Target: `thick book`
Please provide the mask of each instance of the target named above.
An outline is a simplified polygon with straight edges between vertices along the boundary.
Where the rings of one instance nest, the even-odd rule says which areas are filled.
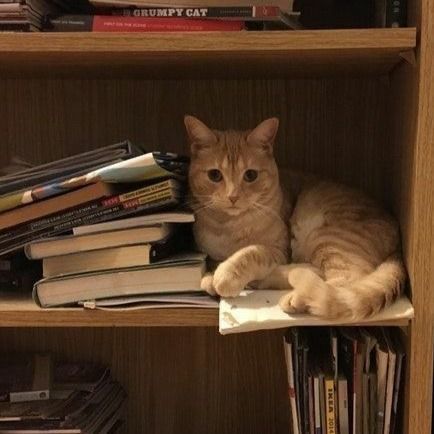
[[[127,141],[119,143],[100,148],[29,168],[0,177],[0,212],[58,195],[77,188],[89,183],[98,181],[98,179],[92,179],[85,183],[82,177],[96,170],[140,155],[143,152]]]
[[[49,215],[61,212],[95,200],[111,196],[115,194],[116,188],[113,184],[109,184],[101,182],[97,182],[58,196],[42,201],[35,202],[25,206],[20,207],[4,212],[0,214],[0,231],[4,231],[8,228],[14,227],[27,222],[40,219]]]
[[[116,247],[126,246],[150,243],[154,243],[168,237],[172,231],[172,225],[163,223],[144,227],[140,227],[99,233],[92,233],[80,235],[69,235],[47,238],[35,241],[25,246],[24,250],[28,258],[33,260],[68,255],[76,253],[92,251]]]
[[[193,223],[195,220],[194,213],[187,211],[178,211],[174,211],[161,213],[155,213],[148,215],[143,215],[135,217],[127,218],[89,225],[86,225],[73,228],[74,235],[80,235],[105,232],[131,228],[145,227],[153,225],[177,223]]]
[[[129,16],[89,15],[64,15],[53,18],[48,18],[44,28],[45,31],[60,32],[157,32],[161,31],[166,32],[175,32],[186,31],[190,32],[199,31],[239,31],[244,29],[245,25],[243,21],[202,20],[198,19],[193,20],[186,18],[152,18]]]
[[[83,273],[105,270],[111,270],[143,266],[159,261],[174,253],[175,248],[170,240],[162,242],[127,246],[115,247],[51,257],[43,259],[43,277],[51,277],[63,275]]]
[[[192,291],[193,290],[200,291],[200,282],[205,269],[205,257],[202,253],[192,255],[181,255],[174,257],[169,261],[152,264],[147,266],[87,273],[51,278],[47,278],[35,283],[33,294],[35,301],[43,307],[48,307],[74,304],[80,301],[120,296],[155,293]]]
[[[121,195],[113,196],[88,203],[64,212],[56,213],[46,217],[0,233],[0,254],[16,250],[35,240],[56,235],[68,231],[77,226],[105,221],[135,214],[140,212],[144,213],[171,207],[178,204],[182,195],[182,186],[174,179],[170,179],[161,182],[137,189]]]

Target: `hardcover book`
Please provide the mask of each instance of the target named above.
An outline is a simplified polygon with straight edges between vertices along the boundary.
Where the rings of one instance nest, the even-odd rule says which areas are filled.
[[[35,301],[43,307],[48,307],[74,304],[80,301],[121,296],[139,295],[143,294],[193,291],[200,291],[200,282],[205,269],[205,256],[201,254],[187,254],[169,258],[165,261],[145,266],[128,268],[120,270],[109,270],[63,276],[51,278],[47,278],[35,283],[33,294]]]

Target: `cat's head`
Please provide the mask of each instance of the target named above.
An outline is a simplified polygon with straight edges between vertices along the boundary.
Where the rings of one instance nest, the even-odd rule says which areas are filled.
[[[273,144],[277,133],[279,121],[275,118],[265,120],[252,130],[246,131],[220,131],[212,130],[197,118],[190,116],[185,116],[185,124],[190,143],[191,155],[191,163],[189,173],[189,184],[191,193],[200,205],[209,209],[235,216],[268,203],[271,195],[275,194],[279,186],[278,171],[273,154]]]

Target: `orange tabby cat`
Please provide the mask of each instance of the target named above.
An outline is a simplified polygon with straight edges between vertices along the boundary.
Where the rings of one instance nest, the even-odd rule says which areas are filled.
[[[249,283],[262,288],[288,288],[289,292],[279,301],[283,310],[289,312],[307,312],[327,318],[362,318],[373,314],[392,302],[400,293],[405,279],[404,269],[399,253],[399,234],[396,222],[372,201],[361,193],[344,186],[328,182],[288,175],[285,184],[289,184],[290,194],[284,194],[281,187],[277,166],[273,156],[273,145],[278,129],[278,120],[274,118],[265,120],[251,131],[213,131],[193,116],[185,116],[185,123],[191,146],[191,162],[189,174],[190,193],[195,214],[194,235],[199,248],[220,263],[213,274],[206,275],[201,283],[204,290],[227,297],[237,296]]]

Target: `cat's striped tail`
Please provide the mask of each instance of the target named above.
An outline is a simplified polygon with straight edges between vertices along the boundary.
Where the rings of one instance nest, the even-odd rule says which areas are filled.
[[[406,275],[402,260],[396,256],[391,256],[378,266],[374,271],[360,279],[346,284],[335,285],[330,281],[325,281],[309,267],[298,267],[294,264],[288,274],[288,280],[293,290],[279,300],[283,311],[294,312],[306,311],[314,315],[330,319],[344,319],[359,320],[374,315],[397,299],[401,293],[405,283]]]

